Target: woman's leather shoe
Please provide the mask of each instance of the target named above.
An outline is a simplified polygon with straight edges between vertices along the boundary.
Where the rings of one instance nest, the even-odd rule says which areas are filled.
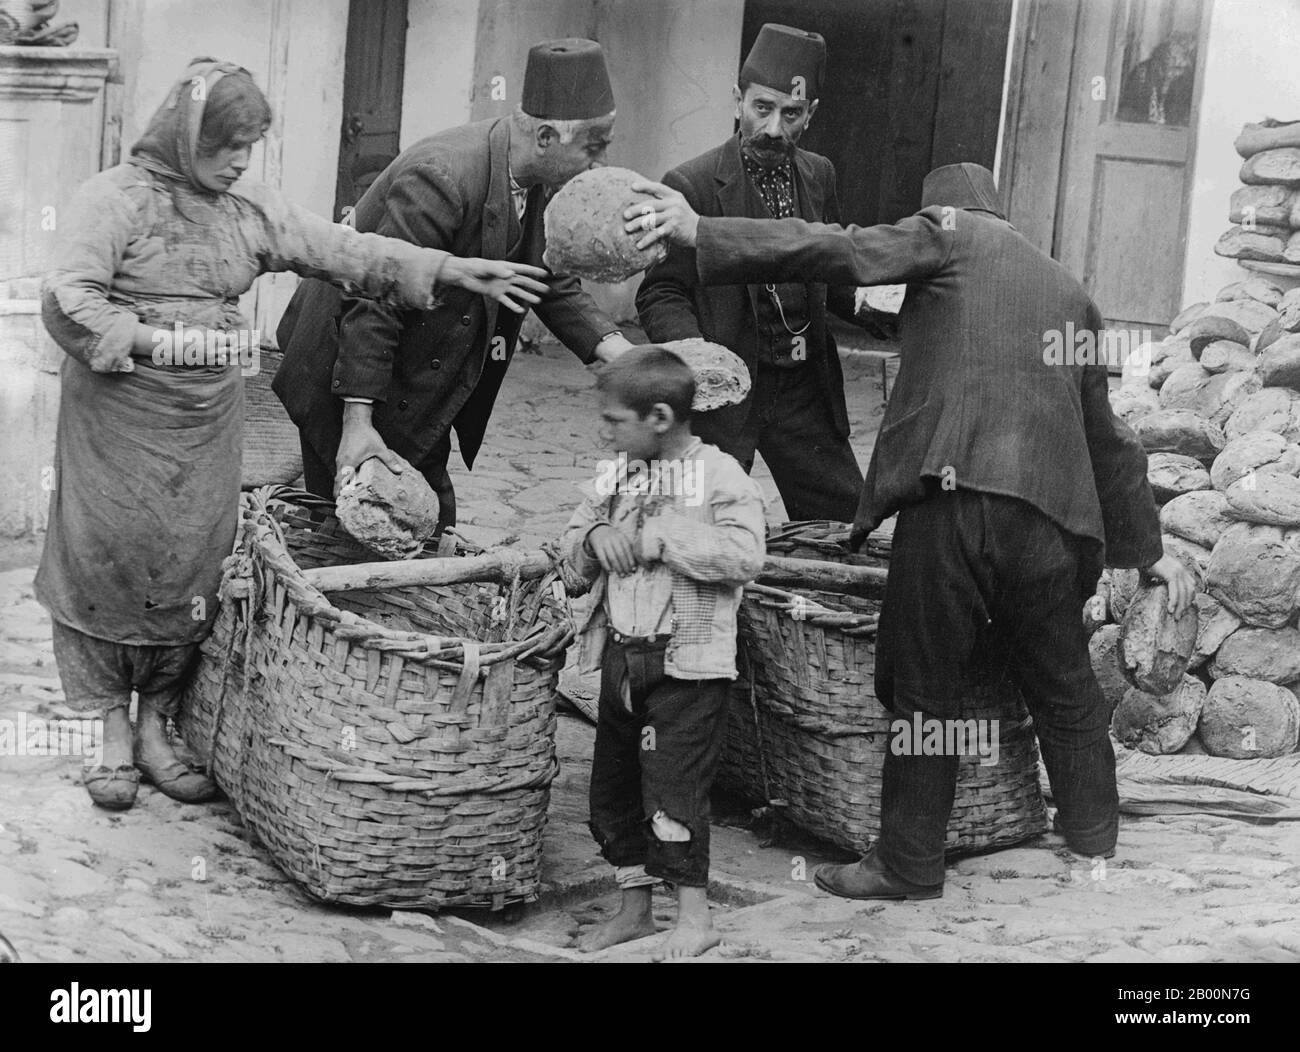
[[[101,765],[83,769],[83,782],[94,804],[109,810],[125,810],[131,808],[135,802],[141,777],[140,771],[132,765],[123,765],[113,768]]]
[[[854,899],[922,900],[942,897],[943,884],[923,885],[908,882],[890,872],[880,861],[873,847],[857,864],[831,865],[820,866],[814,876],[818,887],[836,896]]]
[[[154,763],[145,758],[144,751],[137,741],[135,751],[135,765],[145,782],[152,784],[166,796],[184,803],[197,803],[209,801],[218,794],[218,787],[210,778],[194,771],[172,756],[169,761]]]

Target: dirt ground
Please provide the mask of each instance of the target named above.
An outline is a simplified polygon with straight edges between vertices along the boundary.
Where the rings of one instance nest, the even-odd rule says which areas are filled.
[[[574,949],[577,933],[613,908],[617,893],[586,829],[586,789],[594,730],[577,716],[559,720],[560,776],[553,787],[540,902],[496,914],[464,910],[430,915],[332,908],[313,902],[280,873],[228,803],[184,807],[145,787],[134,810],[118,815],[94,809],[78,782],[79,756],[0,755],[0,930],[29,961],[437,961],[586,959]],[[1122,818],[1118,854],[1102,868],[1070,854],[1051,833],[1023,846],[957,862],[950,867],[943,899],[911,904],[856,903],[825,896],[811,883],[814,867],[844,854],[788,833],[756,828],[723,801],[713,839],[713,901],[725,941],[704,959],[824,961],[1300,961],[1300,822],[1254,822],[1203,815]],[[551,346],[513,363],[478,468],[456,477],[464,532],[486,543],[545,540],[560,531],[597,456],[589,374],[567,352]],[[51,655],[49,621],[30,591],[40,545],[24,540],[0,545],[0,721],[67,715]],[[881,360],[851,353],[844,361],[856,444],[864,467],[881,410]],[[657,936],[595,955],[602,960],[646,960],[663,937]],[[771,498],[770,520],[783,518],[770,476],[755,470]],[[661,928],[672,919],[667,897],[656,900]]]

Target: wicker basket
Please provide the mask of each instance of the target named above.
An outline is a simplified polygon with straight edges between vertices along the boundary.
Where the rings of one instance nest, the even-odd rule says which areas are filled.
[[[849,547],[850,526],[831,520],[809,520],[790,522],[770,528],[766,542],[768,555],[834,562],[852,565],[887,567],[892,544],[892,531],[879,530],[870,534],[860,552],[853,552]]]
[[[290,485],[304,473],[299,432],[270,386],[283,357],[282,352],[264,347],[259,349],[260,358],[257,371],[245,378],[245,408],[241,478],[241,488],[247,490],[267,485]]]
[[[247,497],[240,545],[228,564],[220,616],[182,706],[182,727],[190,749],[207,760],[212,774],[281,867],[319,900],[356,905],[419,908],[474,906],[497,908],[536,897],[540,881],[541,841],[556,763],[554,743],[556,679],[573,631],[552,576],[504,585],[468,583],[322,595],[303,578],[302,569],[372,560],[332,519],[276,500],[264,489]]]
[[[894,717],[874,696],[875,631],[880,601],[822,592],[794,593],[760,585],[746,588],[739,615],[741,675],[731,696],[731,716],[719,781],[749,798],[778,805],[795,825],[849,850],[862,851],[879,834],[881,780]],[[964,695],[962,718],[998,720],[999,762],[981,767],[979,755],[963,756],[946,841],[948,853],[979,851],[1019,842],[1045,830],[1045,810],[1039,785],[1037,743],[1026,708],[1010,679],[980,667]],[[794,540],[790,530],[772,546],[777,554],[793,554],[790,548],[802,545],[801,558],[825,540],[818,523],[810,542]]]

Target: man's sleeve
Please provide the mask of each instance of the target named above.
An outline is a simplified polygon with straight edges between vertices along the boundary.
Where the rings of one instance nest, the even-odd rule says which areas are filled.
[[[579,279],[570,275],[554,275],[548,282],[549,288],[533,310],[549,331],[584,363],[589,364],[594,358],[597,345],[603,337],[619,329],[618,325],[601,310],[583,288]]]
[[[923,211],[892,225],[842,227],[793,219],[699,218],[696,253],[700,284],[721,285],[749,282],[817,281],[829,285],[842,284],[865,285],[900,284],[922,280],[940,271],[951,253],[957,230],[944,228],[938,207]]]
[[[856,307],[856,285],[852,284],[828,285],[826,303],[827,309],[841,318],[855,324],[859,323]],[[834,165],[828,160],[826,164],[826,190],[823,211],[824,222],[831,225],[841,225],[841,217],[837,189],[837,179]]]
[[[670,244],[666,258],[649,269],[639,288],[636,298],[636,306],[640,322],[651,342],[656,343],[703,337],[695,307],[695,289],[698,283],[695,250]],[[664,184],[682,193],[694,209],[699,209],[689,182],[675,170],[664,176]]]
[[[401,332],[403,311],[402,307],[369,299],[345,297],[340,312],[338,352],[333,378],[338,386],[332,387],[335,395],[386,401],[391,382],[393,363]],[[382,217],[373,232],[423,247],[452,252],[453,238],[465,218],[467,205],[453,174],[437,164],[428,163],[409,167],[396,177],[389,189]]]
[[[1124,568],[1147,568],[1164,555],[1157,508],[1147,477],[1147,453],[1130,427],[1115,416],[1109,402],[1109,386],[1106,365],[1098,363],[1085,367],[1081,392],[1084,423],[1092,466],[1094,482],[1101,506],[1105,536],[1105,561],[1108,566]],[[1093,305],[1089,310],[1089,329],[1100,334],[1103,324],[1100,314]]]

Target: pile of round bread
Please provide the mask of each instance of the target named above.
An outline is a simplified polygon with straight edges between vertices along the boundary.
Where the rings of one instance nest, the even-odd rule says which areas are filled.
[[[1300,378],[1300,288],[1285,293],[1269,281],[1254,277],[1223,288],[1215,302],[1189,306],[1174,320],[1166,340],[1138,348],[1125,365],[1122,386],[1111,393],[1112,409],[1133,428],[1148,451],[1148,477],[1158,505],[1165,551],[1179,559],[1198,580],[1194,622],[1176,623],[1159,608],[1165,589],[1140,587],[1137,570],[1108,570],[1085,609],[1094,669],[1114,711],[1112,731],[1123,744],[1151,753],[1198,752],[1233,758],[1275,757],[1295,751],[1300,730]]]
[[[1233,258],[1273,263],[1300,264],[1300,122],[1282,122],[1267,120],[1258,124],[1247,124],[1234,143],[1237,153],[1245,159],[1240,174],[1243,185],[1231,197],[1229,220],[1235,225],[1222,235],[1215,247],[1216,254]]]

